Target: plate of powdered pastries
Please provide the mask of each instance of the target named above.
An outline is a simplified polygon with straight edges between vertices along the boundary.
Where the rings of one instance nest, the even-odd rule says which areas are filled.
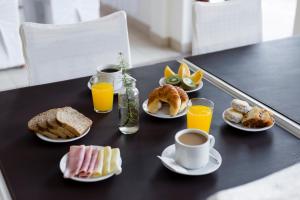
[[[229,125],[233,127],[244,131],[253,132],[258,132],[267,130],[271,128],[272,128],[275,123],[275,121],[272,113],[266,109],[260,108],[256,106],[251,107],[248,103],[248,102],[237,99],[233,99],[231,103],[231,107],[227,109],[223,112],[223,120]]]

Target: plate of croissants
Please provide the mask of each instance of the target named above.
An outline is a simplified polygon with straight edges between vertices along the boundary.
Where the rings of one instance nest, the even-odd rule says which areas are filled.
[[[148,114],[155,117],[167,119],[177,118],[186,115],[189,98],[187,94],[183,89],[179,87],[167,84],[162,86],[161,86],[154,89],[149,95],[148,99],[144,101],[143,105],[142,106],[144,111]]]
[[[260,108],[256,106],[252,107],[248,104],[248,102],[237,99],[233,99],[231,103],[231,107],[227,109],[223,112],[223,120],[229,125],[233,127],[244,131],[253,132],[258,132],[267,130],[271,128],[272,128],[275,123],[275,121],[272,113],[266,109]]]

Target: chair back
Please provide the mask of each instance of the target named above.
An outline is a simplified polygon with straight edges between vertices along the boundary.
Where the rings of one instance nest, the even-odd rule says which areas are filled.
[[[262,41],[262,9],[261,0],[232,0],[224,2],[212,3],[198,2],[194,3],[193,12],[193,55],[202,54],[248,45],[258,43]]]
[[[24,60],[22,50],[22,46],[20,37],[19,32],[20,21],[18,9],[18,0],[0,0],[0,69],[4,69],[7,68],[20,66],[24,64]]]
[[[34,85],[53,82],[91,75],[95,73],[98,66],[103,66],[111,64],[117,64],[118,53],[122,51],[130,66],[131,66],[131,59],[128,34],[126,15],[125,11],[120,11],[99,19],[92,21],[66,25],[56,25],[29,23],[24,23],[21,27],[21,35],[23,43],[25,58],[29,71],[29,79],[30,85]]]

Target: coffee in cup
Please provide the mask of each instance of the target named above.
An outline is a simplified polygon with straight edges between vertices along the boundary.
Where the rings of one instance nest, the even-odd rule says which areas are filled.
[[[179,136],[178,140],[182,143],[188,145],[200,145],[206,142],[207,140],[207,138],[200,134],[193,132],[189,132],[191,133],[186,133]]]
[[[197,169],[203,167],[208,163],[209,159],[209,150],[214,146],[215,142],[215,140],[213,136],[205,132],[198,129],[186,129],[179,131],[175,136],[175,161],[180,165],[188,169]]]

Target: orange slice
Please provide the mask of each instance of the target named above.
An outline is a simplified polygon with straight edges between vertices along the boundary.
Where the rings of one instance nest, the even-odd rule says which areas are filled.
[[[197,71],[190,76],[192,77],[190,77],[196,85],[199,85],[201,83],[203,76],[203,72],[200,70]]]
[[[165,79],[166,79],[171,76],[176,75],[175,72],[173,72],[171,68],[168,66],[166,66],[164,71],[164,75]]]
[[[178,74],[180,78],[186,77],[190,77],[190,71],[188,65],[184,63],[181,63],[180,68],[179,66]]]

